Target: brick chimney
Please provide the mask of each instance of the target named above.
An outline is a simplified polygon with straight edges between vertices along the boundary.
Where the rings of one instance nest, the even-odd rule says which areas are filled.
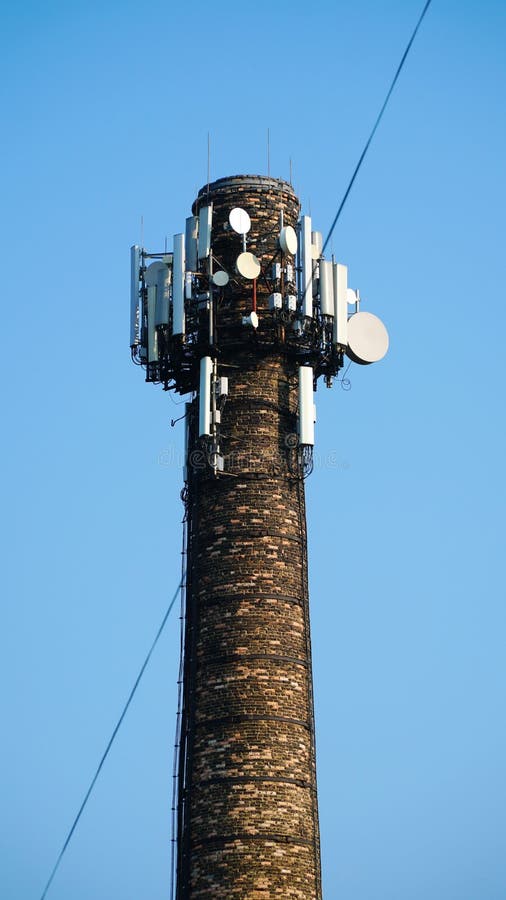
[[[261,176],[237,176],[218,180],[200,190],[192,211],[213,203],[212,250],[215,263],[231,274],[215,312],[217,373],[229,379],[228,398],[221,412],[220,449],[226,465],[216,476],[205,460],[205,450],[198,436],[198,396],[188,408],[188,445],[186,489],[187,571],[178,799],[177,900],[269,900],[321,900],[321,889],[308,588],[304,481],[297,448],[297,362],[285,343],[285,325],[268,314],[269,286],[260,277],[255,285],[235,277],[235,261],[242,248],[242,238],[227,227],[230,209],[241,206],[251,218],[248,246],[266,270],[277,251],[281,210],[284,224],[296,226],[300,204],[288,182]],[[255,302],[260,324],[257,329],[242,324]]]

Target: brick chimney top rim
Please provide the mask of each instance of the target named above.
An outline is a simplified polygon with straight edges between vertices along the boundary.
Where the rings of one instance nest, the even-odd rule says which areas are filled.
[[[208,192],[211,194],[226,188],[243,188],[251,187],[255,188],[262,187],[273,190],[279,190],[282,194],[290,195],[296,199],[296,195],[292,185],[283,179],[264,175],[250,175],[246,174],[223,177],[204,185],[199,191],[195,204],[205,199]]]

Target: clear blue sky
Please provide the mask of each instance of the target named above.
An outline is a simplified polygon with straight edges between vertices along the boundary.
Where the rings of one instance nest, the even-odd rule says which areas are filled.
[[[129,245],[138,239],[142,214],[146,246],[157,248],[183,224],[196,190],[206,179],[207,131],[212,134],[212,176],[266,172],[266,129],[271,128],[271,174],[287,177],[292,157],[294,184],[317,227],[326,232],[422,4],[420,0],[228,3],[28,2],[3,6],[1,29],[3,332],[4,593],[0,654],[3,736],[0,744],[1,822],[0,895],[7,900],[37,900],[180,573],[182,428],[169,426],[180,410],[130,364],[128,346]],[[498,0],[435,0],[334,236],[333,248],[366,302],[389,326],[392,351],[377,367],[350,368],[351,392],[318,390],[317,468],[307,484],[320,801],[325,900],[502,900],[506,897],[504,479],[505,205],[505,81],[506,5]],[[166,900],[168,895],[169,823],[178,621],[174,614],[51,890],[52,900]]]

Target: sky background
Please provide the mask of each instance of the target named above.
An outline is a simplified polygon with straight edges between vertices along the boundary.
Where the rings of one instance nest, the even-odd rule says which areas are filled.
[[[3,593],[0,662],[2,737],[0,744],[0,895],[7,900],[37,900],[180,576],[182,427],[169,425],[182,411],[161,389],[147,384],[129,359],[129,246],[140,239],[140,217],[144,216],[144,244],[155,251],[183,227],[196,191],[207,179],[207,132],[211,132],[211,177],[267,172],[266,131],[270,129],[272,175],[288,178],[291,157],[294,185],[315,226],[326,233],[418,15],[420,0],[228,3],[26,2],[1,6],[3,328]],[[391,352],[378,366],[350,368],[351,391],[318,389],[317,464],[307,486],[324,900],[503,900],[506,895],[506,784],[504,524],[505,161],[506,4],[492,0],[434,0],[334,236],[332,248],[365,302],[390,328]],[[48,896],[54,900],[167,900],[169,889],[170,801],[178,651],[178,616],[173,614]]]

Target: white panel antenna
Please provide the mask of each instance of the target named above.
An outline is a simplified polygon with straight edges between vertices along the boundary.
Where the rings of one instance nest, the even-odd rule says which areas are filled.
[[[186,254],[186,269],[190,272],[196,272],[198,267],[197,246],[198,224],[198,218],[194,216],[190,216],[186,220],[185,242]]]
[[[141,258],[141,248],[137,245],[131,246],[131,304],[130,327],[130,347],[134,347],[140,343],[140,317],[139,302],[140,298],[139,289],[139,278]]]
[[[323,316],[330,317],[334,317],[334,296],[333,267],[331,261],[321,260],[319,265],[320,279],[320,296],[321,312]]]
[[[172,335],[185,334],[184,284],[185,276],[185,235],[181,234],[175,234],[173,240],[173,312]]]
[[[172,271],[166,263],[161,263],[158,270],[155,321],[155,325],[168,325],[169,321],[170,291]]]
[[[308,366],[299,366],[299,373],[298,395],[299,409],[298,432],[299,440],[299,444],[305,446],[314,446],[314,421],[315,417],[314,413],[313,384],[313,368]]]
[[[206,436],[210,436],[211,432],[211,378],[213,365],[211,357],[207,356],[200,359],[200,379],[199,402],[199,437]]]
[[[313,312],[313,265],[312,252],[311,229],[311,216],[301,216],[301,240],[300,253],[301,275],[301,289],[302,315],[307,318],[312,318]]]
[[[334,307],[334,319],[333,342],[336,345],[345,348],[348,342],[347,333],[348,298],[347,283],[347,266],[337,263],[333,267]]]
[[[317,231],[312,231],[311,235],[312,249],[312,256],[314,260],[318,260],[321,257],[323,244],[323,236],[321,232]]]
[[[212,203],[211,205],[202,207],[199,214],[198,247],[198,259],[200,260],[208,257],[210,253],[211,243],[212,213]]]

